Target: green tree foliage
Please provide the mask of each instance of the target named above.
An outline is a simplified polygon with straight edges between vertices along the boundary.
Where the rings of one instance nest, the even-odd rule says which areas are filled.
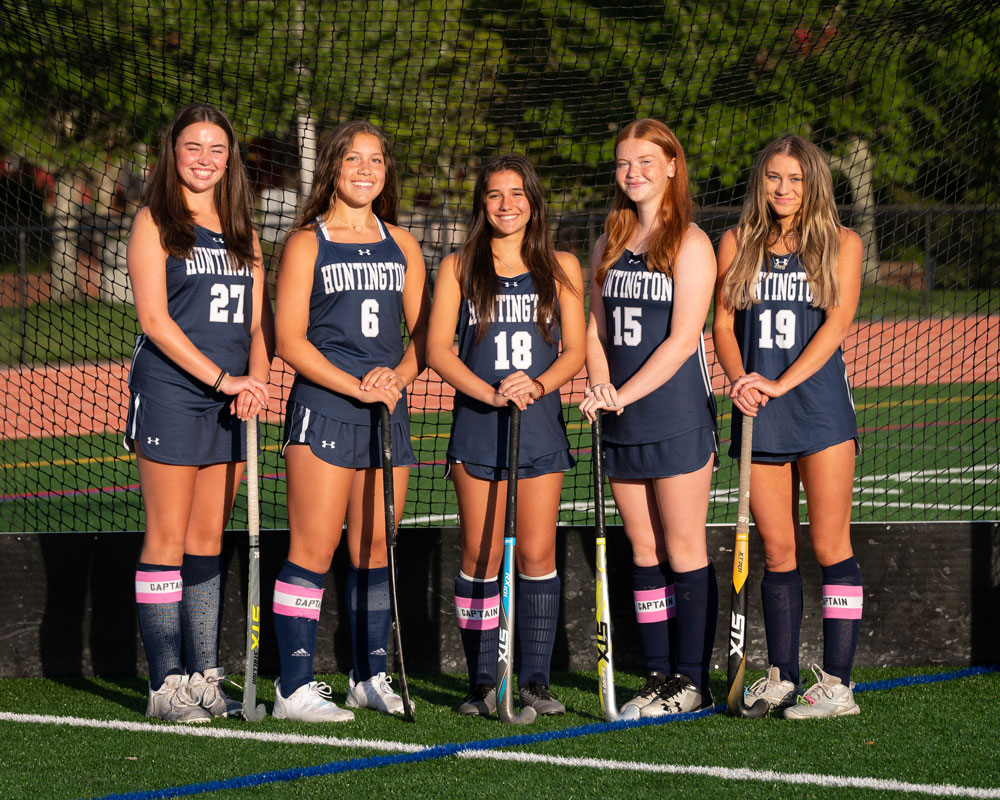
[[[704,203],[733,202],[754,152],[775,133],[797,130],[835,154],[854,136],[871,143],[875,180],[885,200],[996,201],[997,43],[1000,13],[988,0],[851,0],[747,0],[650,3],[567,0],[428,0],[334,3],[317,0],[160,0],[97,4],[84,0],[2,0],[0,109],[6,120],[0,140],[5,148],[53,170],[78,165],[96,166],[155,138],[177,106],[195,99],[215,103],[230,112],[248,138],[267,133],[286,145],[294,164],[296,114],[306,111],[324,127],[346,118],[364,117],[384,126],[393,137],[405,172],[404,203],[451,207],[460,204],[481,159],[501,149],[525,151],[538,162],[556,207],[566,212],[601,206],[607,201],[613,133],[621,124],[639,116],[659,116],[677,130],[690,156],[692,177]]]

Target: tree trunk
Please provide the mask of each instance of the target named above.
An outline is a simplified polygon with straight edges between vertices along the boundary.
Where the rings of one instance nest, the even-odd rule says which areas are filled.
[[[53,223],[52,245],[50,258],[51,272],[51,299],[56,302],[65,302],[77,300],[80,294],[77,284],[77,253],[80,207],[75,201],[76,189],[76,176],[74,171],[61,173],[57,178],[55,188],[55,201],[52,219]]]
[[[870,156],[869,142],[857,137],[852,137],[848,144],[848,152],[843,156],[830,156],[830,166],[833,171],[839,172],[847,178],[852,193],[854,217],[853,227],[862,239],[863,247],[862,282],[866,285],[877,283],[879,275],[879,250],[877,244],[875,225],[875,215],[874,164]]]

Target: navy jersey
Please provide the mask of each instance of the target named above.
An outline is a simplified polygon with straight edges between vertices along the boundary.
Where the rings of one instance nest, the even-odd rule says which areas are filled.
[[[253,301],[253,277],[250,267],[231,269],[222,234],[195,225],[195,245],[189,257],[182,260],[168,254],[166,261],[166,283],[168,312],[171,318],[202,353],[232,375],[246,375],[248,370]],[[231,399],[195,378],[172,362],[143,333],[137,337],[129,378],[129,389],[171,409],[191,414],[201,414],[213,411],[228,403]]]
[[[770,379],[778,379],[799,356],[825,320],[825,311],[812,305],[813,295],[804,269],[795,254],[769,257],[769,269],[763,269],[754,292],[761,302],[734,314],[734,327],[746,372],[758,373]],[[814,452],[857,437],[857,422],[842,352],[839,346],[824,365],[812,376],[779,398],[773,398],[759,411],[754,424],[753,453],[800,454]],[[733,413],[732,447],[738,452],[742,419],[742,414]]]
[[[318,246],[310,303],[307,338],[334,366],[359,378],[378,366],[395,368],[401,360],[404,352],[401,330],[403,315],[402,295],[406,269],[406,258],[381,220],[377,220],[382,240],[363,244],[331,242],[324,223],[318,219],[316,227]],[[354,424],[369,425],[372,419],[370,405],[332,391],[296,374],[289,399],[331,419]],[[393,413],[393,419],[399,421],[407,418],[405,392]]]
[[[626,250],[606,274],[601,290],[605,317],[607,356],[611,383],[618,389],[643,366],[650,356],[670,334],[673,305],[673,279],[660,271],[647,269],[644,256]],[[607,414],[604,420],[604,439],[616,444],[643,444],[662,441],[699,428],[716,428],[716,406],[708,371],[703,338],[700,337],[697,351],[689,357],[669,380],[641,399],[625,407],[621,415]]]
[[[496,299],[494,318],[482,339],[477,341],[478,318],[469,300],[463,297],[458,321],[459,357],[472,372],[495,389],[507,375],[520,371],[535,379],[549,368],[558,356],[559,325],[553,325],[549,343],[542,336],[537,324],[538,297],[532,275],[528,272],[511,278],[498,278],[499,289]],[[505,468],[507,464],[509,412],[508,407],[498,408],[456,392],[452,428],[447,456],[449,460]],[[553,390],[525,409],[521,416],[520,463],[529,464],[540,457],[568,449],[559,391]]]

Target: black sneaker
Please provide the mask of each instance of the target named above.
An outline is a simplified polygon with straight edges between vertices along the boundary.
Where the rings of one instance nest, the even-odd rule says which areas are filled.
[[[638,719],[642,708],[654,700],[662,687],[666,684],[670,677],[660,671],[651,671],[647,676],[647,681],[637,694],[620,709],[621,716],[625,719]]]
[[[531,680],[527,685],[519,687],[520,702],[521,708],[531,706],[538,715],[560,715],[565,713],[565,707],[546,686]]]
[[[470,716],[489,716],[496,712],[496,689],[494,684],[478,684],[464,699],[456,710],[459,714]]]

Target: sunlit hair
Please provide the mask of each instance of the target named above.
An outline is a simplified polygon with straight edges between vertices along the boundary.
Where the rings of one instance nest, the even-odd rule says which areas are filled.
[[[474,187],[472,217],[469,235],[459,254],[459,280],[464,295],[472,304],[478,317],[477,340],[482,339],[494,317],[495,302],[499,289],[491,243],[493,231],[486,214],[486,195],[491,177],[501,172],[512,171],[519,175],[530,207],[530,218],[526,227],[521,248],[521,259],[532,275],[538,297],[537,322],[541,334],[546,341],[552,342],[552,330],[558,318],[556,281],[566,287],[571,286],[557,259],[549,234],[548,216],[539,179],[530,162],[522,156],[510,154],[492,157],[480,172]]]
[[[291,230],[293,232],[312,225],[316,218],[326,215],[334,202],[345,156],[350,150],[356,136],[369,133],[378,140],[382,151],[385,169],[385,180],[382,190],[372,203],[372,210],[375,215],[387,223],[393,224],[397,223],[398,207],[398,191],[396,167],[388,140],[379,128],[364,120],[352,120],[339,125],[323,137],[320,143],[312,187],[300,214]]]
[[[616,159],[619,145],[628,139],[639,139],[653,143],[661,149],[667,160],[676,159],[675,176],[669,180],[661,199],[660,212],[660,223],[651,234],[646,251],[646,267],[672,276],[672,264],[679,250],[684,235],[693,218],[693,206],[689,186],[688,170],[683,150],[676,136],[666,124],[654,119],[639,119],[628,124],[620,131],[615,142]],[[594,277],[601,285],[608,270],[622,254],[630,237],[638,224],[637,207],[616,183],[613,204],[605,222],[606,245]]]
[[[225,173],[213,189],[213,200],[220,220],[231,270],[249,266],[254,263],[253,230],[253,196],[233,127],[227,117],[218,109],[210,105],[194,104],[181,109],[176,115],[165,133],[159,158],[145,188],[145,199],[158,230],[162,247],[176,258],[188,258],[195,244],[194,219],[186,203],[177,169],[175,148],[180,134],[191,124],[208,123],[217,126],[226,133],[229,150]]]
[[[841,228],[834,199],[832,178],[823,153],[815,144],[797,135],[785,134],[770,142],[756,158],[751,169],[746,196],[736,230],[737,252],[733,262],[724,279],[722,296],[732,309],[744,309],[760,301],[754,293],[762,269],[768,262],[767,253],[781,235],[780,222],[767,200],[766,172],[769,162],[776,155],[791,156],[799,162],[802,174],[800,210],[791,222],[797,256],[805,271],[813,296],[813,306],[826,310],[840,303],[840,290],[837,269]]]

